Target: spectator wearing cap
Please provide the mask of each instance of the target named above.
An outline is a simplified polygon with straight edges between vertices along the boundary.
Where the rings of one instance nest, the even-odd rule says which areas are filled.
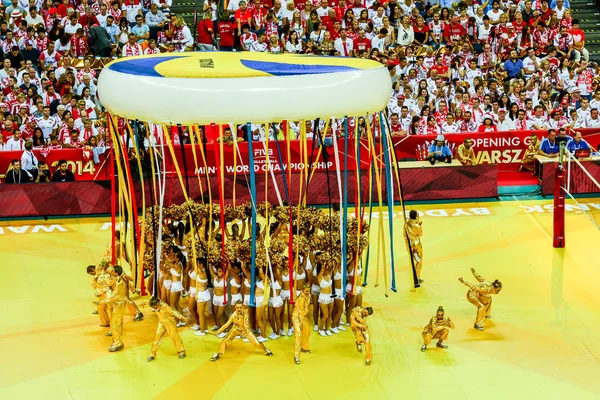
[[[515,123],[509,118],[507,118],[507,110],[504,108],[500,108],[498,111],[498,120],[496,126],[497,130],[500,131],[511,131],[515,130]]]
[[[547,127],[551,129],[559,129],[567,125],[568,123],[567,119],[562,115],[562,110],[560,109],[555,109],[550,112],[550,117],[547,123]]]
[[[11,21],[9,20],[14,17],[19,18],[21,17],[25,10],[18,4],[18,0],[11,0],[11,5],[8,6],[5,11],[5,17],[7,21]]]
[[[428,150],[427,159],[432,165],[437,161],[450,163],[452,159],[452,152],[447,145],[445,141],[444,135],[439,134],[436,138],[434,142],[430,146]]]
[[[38,68],[40,55],[41,55],[40,51],[34,47],[34,43],[32,39],[26,39],[24,42],[25,48],[20,51],[26,65],[29,60],[32,66],[34,66],[34,68]]]
[[[483,123],[479,126],[478,131],[479,132],[495,132],[498,130],[491,115],[487,114],[488,115],[485,115],[483,119]]]

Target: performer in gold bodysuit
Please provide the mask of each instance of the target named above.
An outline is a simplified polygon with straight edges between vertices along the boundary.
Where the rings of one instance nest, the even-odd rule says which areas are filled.
[[[112,268],[111,276],[113,280],[111,283],[112,292],[109,296],[95,303],[98,304],[105,304],[113,307],[110,323],[113,341],[112,345],[109,349],[110,352],[115,352],[124,348],[124,345],[122,341],[123,335],[123,316],[125,307],[127,303],[127,292],[128,288],[125,280],[121,278],[123,271],[120,266],[117,265]]]
[[[373,309],[370,307],[363,308],[361,305],[353,308],[350,318],[350,327],[355,336],[356,344],[358,352],[362,352],[362,344],[365,344],[366,358],[365,366],[369,366],[372,361],[372,350],[369,330],[367,322],[367,317],[373,314]]]
[[[473,143],[472,138],[466,138],[462,144],[458,146],[457,151],[457,157],[459,161],[464,165],[476,165],[477,161],[472,147]]]
[[[149,304],[155,312],[159,319],[159,323],[151,349],[151,354],[147,359],[148,363],[155,359],[157,351],[160,346],[163,337],[166,333],[171,339],[175,348],[179,355],[179,359],[185,358],[186,354],[184,346],[177,330],[177,320],[189,322],[187,318],[177,311],[156,297],[152,297]]]
[[[424,342],[420,350],[424,352],[432,339],[439,339],[435,347],[446,349],[447,345],[442,342],[448,338],[449,329],[454,329],[455,327],[450,318],[444,318],[444,310],[442,306],[440,306],[437,311],[436,316],[432,317],[428,325],[425,326],[422,335]]]
[[[309,337],[311,329],[308,317],[309,306],[311,297],[310,288],[311,290],[311,284],[305,283],[303,287],[303,291],[299,294],[295,301],[294,307],[292,313],[292,322],[294,330],[294,360],[296,364],[300,364],[300,353],[310,353],[309,346]]]
[[[210,361],[216,361],[223,355],[226,349],[232,342],[236,336],[241,336],[249,340],[256,347],[264,351],[266,356],[272,356],[273,354],[270,350],[265,347],[263,343],[259,342],[252,332],[249,320],[248,311],[244,309],[241,301],[238,301],[235,305],[235,310],[225,325],[213,333],[216,337],[230,327],[231,328],[219,346],[218,352],[213,355]]]
[[[92,286],[96,291],[95,295],[99,297],[100,301],[105,300],[111,295],[110,287],[111,275],[112,268],[108,267],[108,263],[106,261],[102,261],[99,265],[92,269],[88,267],[87,272],[90,275],[95,276],[92,282]],[[108,304],[97,302],[97,313],[99,317],[101,327],[109,327],[111,319],[112,309]],[[109,336],[110,331],[106,336]]]
[[[484,318],[491,318],[490,314],[492,302],[491,294],[498,294],[502,288],[502,284],[498,279],[493,282],[484,280],[482,277],[475,272],[474,268],[471,268],[471,271],[478,283],[474,284],[467,282],[460,276],[459,281],[471,289],[467,292],[467,300],[478,308],[474,328],[481,331],[483,330]]]
[[[418,214],[416,210],[411,210],[409,213],[409,218],[405,220],[404,231],[404,238],[408,253],[412,254],[415,271],[419,282],[424,282],[420,277],[422,265],[423,253],[421,238],[423,236],[422,223],[418,218]]]
[[[520,173],[520,171],[527,170],[533,172],[535,171],[535,155],[537,155],[542,141],[539,141],[537,134],[532,134],[530,144],[524,154],[522,158],[521,164],[518,169]]]

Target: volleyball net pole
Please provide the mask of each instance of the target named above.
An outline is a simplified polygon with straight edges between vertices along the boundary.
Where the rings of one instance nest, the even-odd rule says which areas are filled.
[[[555,171],[554,193],[553,238],[553,248],[565,248],[565,191],[564,187],[565,177],[565,170],[563,165],[566,147],[566,142],[561,142],[560,145],[559,159]]]

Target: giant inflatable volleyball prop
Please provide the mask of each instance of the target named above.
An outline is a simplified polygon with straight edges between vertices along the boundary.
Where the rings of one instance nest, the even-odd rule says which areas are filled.
[[[191,227],[195,227],[194,214],[203,213],[225,225],[225,214],[236,206],[236,175],[232,185],[225,185],[224,158],[232,156],[234,166],[243,166],[243,180],[247,182],[252,218],[252,287],[254,283],[254,264],[261,250],[256,246],[258,213],[269,224],[269,208],[260,207],[270,200],[289,209],[289,269],[292,277],[293,262],[292,249],[294,225],[298,224],[309,191],[325,189],[310,186],[317,164],[325,159],[327,167],[327,185],[330,207],[334,196],[341,206],[340,220],[341,260],[347,260],[348,236],[348,202],[355,204],[355,221],[370,221],[374,206],[383,214],[383,203],[387,202],[389,216],[387,228],[380,217],[377,232],[379,239],[376,264],[390,265],[391,285],[387,283],[388,269],[384,269],[385,286],[395,290],[392,214],[395,189],[400,194],[400,179],[384,110],[390,98],[391,83],[388,68],[371,60],[293,55],[275,55],[259,53],[197,52],[190,53],[133,57],[114,61],[101,72],[98,84],[99,96],[108,113],[108,125],[112,140],[113,174],[113,241],[116,225],[133,229],[122,229],[122,244],[128,251],[137,281],[144,291],[142,266],[150,264],[158,277],[163,222],[173,215],[166,215],[168,170],[178,178],[186,203],[180,206],[180,218],[188,220]],[[258,141],[233,142],[233,147],[218,139],[209,153],[205,137],[223,138],[224,126],[247,127],[247,138],[252,138],[252,126],[265,126],[266,134]],[[289,164],[291,142],[295,142],[302,161],[293,175]],[[187,170],[188,161],[194,163],[194,179],[198,180],[198,193],[191,192]],[[255,168],[254,149],[263,148],[266,161],[264,170]],[[365,280],[354,284],[366,284],[370,250],[364,254]],[[366,132],[361,136],[357,122],[359,115],[365,118]],[[223,233],[220,260],[226,265],[226,241]],[[191,234],[191,260],[195,263],[198,249]],[[189,136],[189,144],[174,140],[175,135],[182,137],[184,130]],[[305,121],[315,125],[308,138]],[[264,173],[264,191],[256,189]],[[141,190],[136,191],[133,181],[141,180]],[[389,244],[385,245],[384,230],[389,230]],[[291,122],[299,128],[292,139]],[[343,279],[346,286],[347,272],[343,261]],[[239,151],[247,146],[247,158]],[[141,160],[150,159],[145,169]],[[213,206],[213,198],[218,199],[219,206]],[[138,217],[138,207],[142,209],[142,219]],[[201,204],[191,199],[203,199]]]

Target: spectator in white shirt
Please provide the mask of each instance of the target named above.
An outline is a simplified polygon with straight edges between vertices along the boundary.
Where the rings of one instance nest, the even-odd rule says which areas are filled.
[[[511,131],[515,130],[515,126],[514,122],[510,119],[506,117],[507,113],[506,109],[502,108],[501,107],[498,111],[498,120],[496,126],[498,131]]]
[[[339,56],[348,57],[352,55],[353,46],[354,46],[352,39],[347,36],[347,31],[345,27],[340,30],[340,37],[336,39],[334,43],[334,47]]]
[[[381,28],[378,33],[371,41],[371,48],[374,49],[378,49],[382,54],[385,50],[385,42],[388,31],[386,28]]]
[[[452,113],[448,113],[446,117],[446,122],[442,123],[440,127],[441,133],[444,134],[455,133],[459,133],[460,129],[459,125],[455,122],[455,118],[453,114]]]
[[[267,52],[267,43],[265,42],[266,38],[266,34],[263,32],[258,36],[258,40],[254,42],[252,42],[251,46],[250,51],[255,52]]]
[[[598,109],[594,108],[592,109],[591,110],[590,115],[587,120],[586,123],[586,128],[596,128],[600,127],[600,119]]]
[[[15,130],[12,137],[6,141],[4,148],[5,151],[17,151],[24,150],[25,148],[25,141],[21,138],[21,134],[19,130]]]
[[[547,119],[544,115],[543,109],[541,105],[536,105],[534,108],[534,114],[528,121],[528,129],[539,130],[547,130]]]
[[[523,74],[528,80],[539,68],[540,58],[536,57],[534,49],[531,47],[527,49],[527,56],[523,60]]]

